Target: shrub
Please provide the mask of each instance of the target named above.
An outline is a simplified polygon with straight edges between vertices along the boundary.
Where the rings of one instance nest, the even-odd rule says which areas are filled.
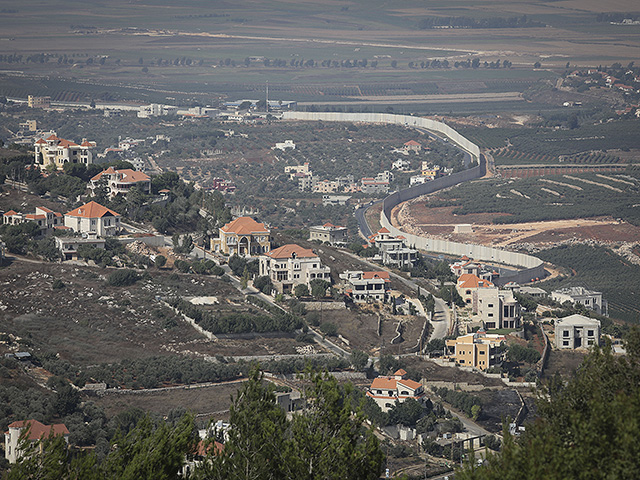
[[[129,269],[123,270],[117,270],[108,276],[107,283],[112,286],[129,286],[135,284],[140,278],[138,274],[134,271]]]
[[[64,288],[65,286],[64,282],[61,282],[63,281],[59,279],[55,279],[52,283],[52,289],[56,290]]]

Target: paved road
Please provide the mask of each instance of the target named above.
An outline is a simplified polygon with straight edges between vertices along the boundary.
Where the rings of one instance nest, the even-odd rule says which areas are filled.
[[[447,336],[448,331],[451,324],[449,307],[445,301],[438,297],[434,296],[435,302],[435,309],[432,323],[433,329],[430,339],[442,339]]]
[[[383,201],[384,200],[376,200],[378,201],[371,202],[367,205],[363,207],[356,209],[354,213],[358,224],[360,235],[367,239],[373,234],[366,220],[365,215],[367,210],[372,206]]]
[[[431,324],[433,328],[430,339],[443,338],[447,335],[451,322],[448,305],[440,298],[434,296],[435,302],[435,308],[433,320]],[[350,252],[345,251],[346,254],[370,266],[378,271],[381,270],[389,272],[390,276],[406,285],[417,292],[419,285],[415,282],[400,275],[381,265],[373,263]]]

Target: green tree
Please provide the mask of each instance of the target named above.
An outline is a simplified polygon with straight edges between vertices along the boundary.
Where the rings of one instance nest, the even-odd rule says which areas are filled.
[[[157,268],[161,269],[162,268],[166,265],[167,259],[165,256],[161,255],[157,255],[154,262],[156,267]]]
[[[339,478],[344,479],[378,479],[381,472],[384,457],[372,427],[363,429],[364,416],[361,406],[352,409],[351,398],[352,385],[339,386],[336,379],[327,373],[307,373],[307,380],[311,384],[304,393],[308,401],[304,413],[293,417],[291,428],[292,440],[286,452],[286,478],[299,479]]]
[[[401,403],[396,401],[395,404],[389,412],[389,421],[393,424],[401,424],[405,426],[414,426],[422,417],[427,412],[420,403],[414,399],[410,398]]]
[[[325,297],[327,289],[330,287],[330,283],[324,280],[320,279],[314,279],[310,281],[311,291],[312,296],[318,300]]]
[[[306,284],[298,284],[294,289],[294,295],[297,297],[304,297],[309,295],[309,289]]]
[[[249,480],[276,479],[285,478],[283,468],[287,423],[286,414],[275,402],[275,396],[272,385],[263,382],[263,375],[255,367],[230,407],[230,422],[232,426],[229,432],[227,441],[221,454],[212,457],[210,462],[205,462],[196,473],[196,478],[240,478]]]
[[[527,426],[526,431],[516,440],[506,430],[501,453],[489,456],[487,464],[482,467],[467,466],[455,477],[463,479],[530,479],[605,478],[628,479],[640,478],[640,445],[637,440],[640,435],[640,423],[637,419],[640,408],[640,329],[636,326],[629,332],[626,347],[628,356],[614,357],[609,345],[589,353],[573,377],[565,383],[557,376],[539,391],[537,402],[538,419]]]
[[[364,371],[369,361],[369,357],[364,351],[358,350],[354,350],[350,357],[351,364],[356,370],[360,371]]]

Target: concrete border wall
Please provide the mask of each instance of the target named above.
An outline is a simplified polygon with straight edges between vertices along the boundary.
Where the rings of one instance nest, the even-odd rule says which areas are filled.
[[[480,152],[480,148],[446,124],[429,119],[404,115],[377,113],[308,112],[284,112],[283,118],[287,120],[381,123],[401,125],[417,128],[423,128],[441,133],[449,138],[479,162],[477,166],[454,174],[408,188],[394,193],[384,199],[380,220],[382,225],[394,235],[403,235],[411,247],[427,251],[455,256],[466,255],[476,260],[523,267],[520,271],[504,272],[497,283],[502,285],[508,282],[528,283],[535,279],[544,277],[544,268],[542,260],[530,255],[484,246],[423,237],[401,231],[391,224],[391,211],[400,203],[449,187],[484,176],[486,172],[486,159]]]
[[[381,113],[353,113],[331,112],[310,112],[288,111],[283,113],[283,119],[288,120],[316,120],[340,122],[355,122],[393,124],[417,128],[423,128],[441,133],[457,144],[464,150],[471,154],[477,160],[480,155],[479,147],[461,135],[452,128],[445,124],[434,120],[406,115],[402,115]]]

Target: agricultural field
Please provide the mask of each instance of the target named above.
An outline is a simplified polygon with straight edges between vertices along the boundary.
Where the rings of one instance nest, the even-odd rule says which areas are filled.
[[[538,2],[473,2],[466,0],[435,8],[414,0],[396,6],[377,1],[355,0],[346,5],[329,2],[288,2],[276,0],[212,6],[208,1],[192,0],[176,5],[160,0],[137,5],[119,0],[94,6],[89,10],[80,2],[58,0],[2,9],[0,16],[4,26],[0,48],[0,94],[24,98],[28,94],[48,94],[58,101],[159,101],[180,103],[216,103],[222,97],[234,99],[261,96],[267,80],[274,95],[303,102],[338,101],[344,108],[353,98],[372,101],[370,108],[380,108],[374,98],[407,95],[527,92],[533,87],[555,81],[568,62],[574,65],[604,65],[619,61],[625,64],[640,57],[640,42],[635,27],[617,27],[595,10],[574,2],[563,2],[562,7]],[[409,111],[469,111],[468,101],[450,105],[417,102],[405,105]],[[606,6],[613,15],[623,16],[634,8],[630,1],[620,0]],[[510,107],[495,99],[482,108]]]
[[[490,150],[497,166],[504,165],[515,166],[523,164],[530,165],[545,165],[561,163],[587,165],[625,163],[618,155],[619,151],[640,150],[640,140],[636,134],[639,124],[637,120],[623,120],[594,124],[585,124],[573,129],[533,128],[500,128],[468,127],[459,129],[461,133],[480,146]],[[563,121],[569,118],[571,114],[567,114]]]
[[[550,176],[543,178],[513,179],[506,180],[496,179],[472,182],[428,197],[427,208],[453,207],[453,215],[463,216],[458,222],[462,221],[465,215],[474,214],[487,214],[491,223],[504,225],[528,222],[538,222],[569,219],[582,219],[608,216],[617,218],[636,226],[640,225],[640,216],[636,205],[640,186],[640,175],[636,172],[630,171],[626,173],[606,174],[585,174]]]
[[[581,286],[601,292],[609,304],[609,317],[637,324],[640,319],[640,300],[637,287],[640,283],[640,265],[631,262],[605,247],[601,246],[579,245],[562,245],[557,247],[542,251],[535,254],[540,258],[565,269],[566,275],[545,282],[541,285],[546,289],[553,289],[571,286]]]

